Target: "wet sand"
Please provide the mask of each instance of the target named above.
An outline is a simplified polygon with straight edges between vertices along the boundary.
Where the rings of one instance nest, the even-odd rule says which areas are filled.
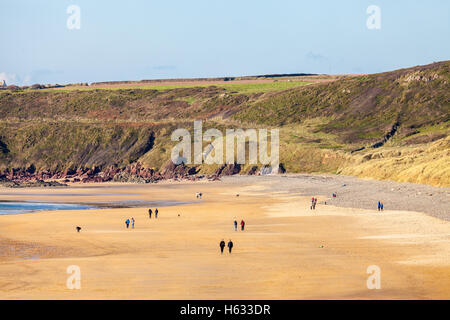
[[[196,201],[195,192],[204,192],[202,201],[180,206],[161,207],[158,219],[149,219],[147,208],[112,208],[72,211],[45,211],[29,214],[0,216],[0,299],[446,299],[450,298],[450,222],[429,214],[402,209],[392,210],[389,204],[383,214],[374,209],[331,205],[328,190],[312,185],[310,189],[320,199],[315,211],[310,210],[308,189],[301,191],[300,185],[310,184],[310,180],[299,182],[288,177],[231,177],[219,182],[168,182],[144,185],[130,184],[80,184],[64,189],[21,189],[20,193],[29,193],[27,200],[72,202],[133,200],[138,201]],[[81,268],[81,290],[71,290],[66,287],[67,269],[72,264]],[[367,267],[378,265],[381,271],[381,290],[367,289]],[[232,254],[220,255],[218,244],[222,238],[226,241],[232,239],[235,245]],[[11,195],[11,189],[0,189],[2,199],[23,200],[24,196]],[[232,221],[246,220],[246,230],[235,232]],[[133,216],[136,220],[135,230],[126,229],[124,221]],[[363,182],[366,190],[376,192],[377,182]],[[349,195],[337,190],[344,204]],[[333,190],[340,180],[329,180]],[[75,230],[77,224],[83,228],[79,234]],[[448,189],[438,188],[445,196]],[[62,193],[58,196],[35,195]],[[94,200],[90,193],[98,193]]]

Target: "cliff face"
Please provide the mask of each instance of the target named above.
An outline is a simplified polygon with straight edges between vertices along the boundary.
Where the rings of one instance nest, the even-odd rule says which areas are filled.
[[[222,174],[255,173],[264,168],[245,165],[228,168],[218,165],[202,165],[168,168],[171,150],[175,143],[169,138],[176,128],[185,128],[191,131],[195,119],[204,120],[204,129],[215,128],[223,131],[227,128],[280,128],[280,161],[287,172],[339,172],[369,177],[445,185],[450,185],[448,142],[450,107],[450,61],[379,74],[345,78],[330,82],[313,84],[278,91],[275,82],[273,90],[244,89],[234,90],[221,85],[177,88],[161,90],[148,89],[18,90],[0,90],[0,178],[78,179],[86,181],[130,180],[153,181],[167,177],[192,177],[203,174],[217,177]],[[424,174],[431,167],[435,168],[434,173]],[[384,168],[396,167],[394,173]]]

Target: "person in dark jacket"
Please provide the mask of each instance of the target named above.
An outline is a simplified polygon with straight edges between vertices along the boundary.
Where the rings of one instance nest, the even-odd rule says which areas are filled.
[[[155,218],[159,217],[158,216],[158,210],[156,207],[155,212]]]
[[[237,230],[237,226],[238,224],[236,220],[234,220],[234,226],[236,232]]]
[[[149,215],[150,220],[151,219],[152,211],[151,207],[148,211]]]
[[[232,243],[231,238],[228,243],[229,253],[233,252],[232,251],[233,245],[233,241]]]
[[[219,245],[220,246],[221,254],[223,254],[223,251],[225,246],[225,242],[222,238],[222,240]]]

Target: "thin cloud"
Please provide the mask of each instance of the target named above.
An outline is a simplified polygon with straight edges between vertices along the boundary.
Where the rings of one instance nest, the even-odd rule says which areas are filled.
[[[161,71],[174,70],[176,69],[176,66],[170,65],[160,65],[158,66],[153,66],[152,69],[155,70]]]
[[[323,61],[327,60],[327,58],[321,54],[310,51],[306,54],[306,58],[309,60],[319,61]]]

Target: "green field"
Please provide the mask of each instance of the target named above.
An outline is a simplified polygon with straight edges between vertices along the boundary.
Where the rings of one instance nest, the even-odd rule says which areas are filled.
[[[310,84],[312,82],[300,81],[278,81],[274,82],[252,83],[224,83],[204,84],[192,85],[194,84],[155,85],[126,85],[103,88],[99,87],[73,88],[69,87],[50,89],[42,89],[38,91],[68,91],[79,90],[83,91],[90,90],[128,90],[133,89],[152,90],[156,90],[160,91],[177,89],[181,88],[212,87],[216,87],[223,88],[233,93],[245,94],[260,93],[285,90]]]

